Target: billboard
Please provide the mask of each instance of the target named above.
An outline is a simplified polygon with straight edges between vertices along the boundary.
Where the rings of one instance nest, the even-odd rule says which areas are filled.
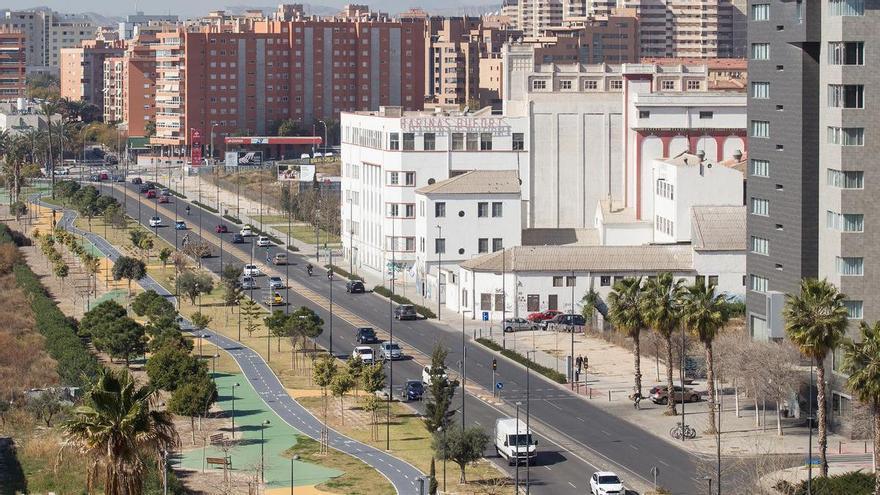
[[[238,166],[238,152],[234,151],[229,151],[225,153],[225,159],[224,159],[226,167],[234,167]]]
[[[258,151],[238,151],[236,152],[228,152],[225,158],[227,166],[262,166],[262,152]]]
[[[201,139],[202,138],[200,129],[192,128],[190,137],[191,149],[191,166],[199,166],[203,164],[202,145]]]
[[[278,181],[291,181],[310,182],[314,180],[315,174],[315,166],[303,164],[302,165],[292,164],[288,164],[278,163]]]

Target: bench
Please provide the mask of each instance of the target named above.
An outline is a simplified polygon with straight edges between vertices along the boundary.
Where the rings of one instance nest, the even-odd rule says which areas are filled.
[[[227,457],[223,458],[219,457],[207,457],[206,462],[209,467],[218,467],[216,466],[225,467],[231,467],[231,459]]]

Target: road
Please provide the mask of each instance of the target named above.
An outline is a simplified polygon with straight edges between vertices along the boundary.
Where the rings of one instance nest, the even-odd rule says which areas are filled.
[[[531,373],[528,406],[532,423],[540,442],[538,463],[529,470],[532,491],[537,494],[582,494],[588,491],[588,478],[593,471],[601,469],[617,471],[628,483],[645,488],[649,484],[650,469],[655,466],[660,470],[659,483],[674,493],[693,494],[705,486],[705,481],[696,477],[696,458],[687,451],[643,431],[580,398],[574,396],[542,376]],[[221,263],[241,264],[252,259],[270,274],[282,276],[292,290],[285,291],[285,299],[293,306],[307,305],[316,310],[328,324],[318,342],[339,355],[347,355],[354,348],[354,326],[367,324],[384,333],[391,329],[390,306],[387,300],[373,294],[348,295],[338,277],[331,284],[321,268],[315,267],[316,276],[308,277],[303,267],[307,261],[294,253],[290,255],[292,266],[268,267],[262,262],[281,250],[276,247],[254,249],[252,243],[234,244],[230,242],[234,225],[205,210],[192,205],[189,217],[184,212],[185,201],[175,198],[168,204],[159,204],[138,194],[134,186],[114,187],[103,186],[105,193],[111,193],[124,204],[129,215],[146,225],[150,217],[158,213],[166,226],[151,230],[177,247],[184,235],[172,227],[176,219],[187,220],[191,240],[200,234],[214,246],[214,257],[202,260],[203,268],[219,273]],[[493,388],[491,360],[498,358],[497,380],[503,382],[503,404],[488,403],[469,394],[465,402],[466,424],[479,424],[491,433],[496,418],[513,415],[514,403],[521,402],[526,407],[526,369],[466,338],[467,382],[488,391]],[[449,351],[448,362],[452,368],[462,360],[462,334],[432,321],[397,322],[393,321],[394,339],[416,355],[429,356],[435,344],[441,344]],[[394,388],[400,387],[406,379],[419,378],[421,367],[411,359],[394,363]],[[228,226],[231,233],[222,236],[214,233],[214,227],[221,223]],[[331,285],[334,312],[331,321],[329,310]],[[520,476],[525,479],[525,467],[520,467]],[[461,406],[459,393],[455,407]],[[493,449],[486,455],[495,458]]]
[[[253,386],[266,405],[289,425],[304,434],[316,440],[320,440],[321,422],[290,396],[275,374],[257,352],[206,328],[201,334],[206,336],[216,345],[231,355],[240,367],[244,375]],[[419,493],[419,478],[424,478],[424,474],[410,464],[383,451],[349,438],[331,429],[329,433],[329,442],[330,446],[361,460],[375,469],[389,479],[399,494]],[[64,228],[76,234],[85,236],[103,253],[114,260],[120,256],[118,250],[103,238],[76,228],[73,223],[76,216],[73,212],[66,211],[59,222]],[[173,295],[152,278],[147,277],[137,282],[146,290],[153,290],[160,294],[173,299]],[[184,326],[191,328],[190,322],[184,319]]]

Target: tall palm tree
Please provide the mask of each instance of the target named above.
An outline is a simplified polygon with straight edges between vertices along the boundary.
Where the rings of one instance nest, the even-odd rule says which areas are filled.
[[[861,401],[870,405],[873,418],[875,432],[873,450],[875,459],[880,458],[880,434],[875,433],[880,431],[880,322],[876,322],[873,327],[862,321],[860,328],[861,342],[856,343],[848,339],[844,342],[844,351],[841,371],[849,375],[847,381],[847,386]],[[875,476],[874,495],[880,495],[880,476]]]
[[[168,413],[151,410],[154,393],[149,387],[139,387],[127,370],[116,371],[104,369],[99,375],[91,390],[86,394],[84,405],[76,409],[73,418],[62,424],[66,441],[62,451],[67,448],[75,448],[78,454],[88,458],[90,463],[87,481],[89,493],[93,490],[97,482],[103,481],[105,495],[138,495],[142,493],[147,460],[160,461],[162,452],[178,444],[178,438]]]
[[[715,388],[713,341],[729,319],[729,312],[728,303],[724,295],[716,294],[715,286],[697,282],[688,288],[683,300],[682,313],[682,321],[687,329],[704,344],[707,373],[707,383],[710,388],[708,396],[709,400],[709,424],[708,433],[716,433],[715,406]]]
[[[40,105],[40,111],[46,118],[47,125],[46,129],[48,141],[47,152],[47,169],[50,170],[51,178],[51,195],[52,199],[55,199],[55,163],[53,157],[52,132],[53,128],[52,121],[52,116],[58,113],[59,105],[56,101],[48,100]]]
[[[640,306],[645,323],[649,326],[663,338],[665,343],[667,371],[666,375],[669,400],[667,402],[667,415],[677,415],[673,392],[674,388],[673,379],[673,358],[672,335],[679,326],[681,321],[681,300],[685,291],[682,280],[675,280],[670,272],[664,272],[646,282]]]
[[[19,200],[19,196],[23,185],[23,178],[22,169],[31,151],[31,143],[28,137],[21,135],[10,136],[6,141],[4,157],[3,173],[6,186],[9,191],[9,204],[11,205]]]
[[[640,302],[642,295],[641,288],[642,278],[627,277],[616,282],[608,298],[608,316],[614,326],[621,332],[633,339],[634,375],[634,395],[641,396],[640,341],[640,332],[645,325],[643,319],[640,306]]]
[[[820,468],[822,476],[827,476],[828,468],[826,453],[827,447],[827,429],[825,384],[825,359],[842,341],[848,322],[848,314],[843,302],[846,296],[839,292],[837,288],[826,280],[805,279],[801,281],[800,293],[796,295],[787,294],[784,312],[786,335],[799,349],[802,354],[816,362],[817,398],[818,445],[820,457]]]

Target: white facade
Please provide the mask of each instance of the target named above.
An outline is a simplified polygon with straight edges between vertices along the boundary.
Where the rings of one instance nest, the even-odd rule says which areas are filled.
[[[0,132],[8,132],[11,134],[22,134],[34,130],[43,130],[47,128],[48,122],[46,116],[42,114],[40,108],[37,104],[21,99],[16,100],[18,101],[0,102]],[[52,114],[51,121],[56,124],[61,122],[62,118],[61,114]]]
[[[83,40],[95,39],[97,25],[88,19],[68,14],[63,14],[43,8],[27,10],[0,12],[0,26],[14,29],[23,32],[25,36],[26,63],[28,72],[50,71],[57,75],[60,63],[60,49],[65,48],[75,48],[80,47]]]

